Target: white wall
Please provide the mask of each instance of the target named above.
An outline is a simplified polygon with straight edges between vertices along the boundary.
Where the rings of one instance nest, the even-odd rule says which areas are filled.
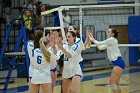
[[[140,15],[140,6],[136,6],[135,9],[135,15]],[[140,3],[140,0],[135,0],[135,3]]]

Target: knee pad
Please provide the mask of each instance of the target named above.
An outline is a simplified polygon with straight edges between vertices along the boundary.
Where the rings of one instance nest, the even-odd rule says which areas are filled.
[[[120,88],[119,84],[110,84],[111,89],[113,90],[120,89]]]

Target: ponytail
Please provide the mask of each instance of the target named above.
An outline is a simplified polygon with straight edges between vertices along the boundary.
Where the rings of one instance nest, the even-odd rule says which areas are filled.
[[[119,34],[119,32],[115,29],[111,29],[112,33],[114,33],[114,36],[113,37],[117,39]]]
[[[47,62],[50,63],[51,55],[49,51],[47,49],[45,45],[48,44],[49,40],[44,37],[45,38],[41,38],[39,42],[40,43],[40,47],[42,51],[44,56],[45,56]]]

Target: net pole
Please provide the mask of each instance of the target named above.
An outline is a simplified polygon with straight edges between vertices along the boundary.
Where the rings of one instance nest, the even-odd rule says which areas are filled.
[[[66,41],[65,30],[64,32],[64,27],[63,22],[64,24],[63,19],[62,10],[65,8],[61,8],[58,10],[60,22],[60,27],[62,34],[63,40]]]
[[[80,37],[82,37],[82,8],[81,7],[82,1],[80,1],[79,14],[79,20],[80,24],[79,22],[80,26]]]

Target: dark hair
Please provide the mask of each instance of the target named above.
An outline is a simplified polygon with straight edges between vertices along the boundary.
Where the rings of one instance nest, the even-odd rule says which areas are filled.
[[[74,41],[75,43],[76,39],[76,35],[75,32],[71,31],[67,32],[72,34],[71,35],[75,38]]]
[[[62,10],[62,13],[67,13],[67,11],[66,10]]]
[[[62,32],[60,32],[62,31],[58,32],[58,36],[64,38],[62,36]]]
[[[41,26],[37,26],[36,28],[35,26],[35,30],[39,30],[44,31],[44,28]]]
[[[51,30],[47,29],[45,31],[45,35],[46,37],[49,33],[50,36],[50,31]]]
[[[118,36],[119,32],[115,29],[113,29],[111,28],[112,33],[114,33],[114,37],[117,38],[118,38]]]
[[[79,27],[74,25],[71,26],[75,29],[73,30],[76,30],[76,35],[79,39],[80,37]]]
[[[34,50],[36,48],[40,48],[40,44],[39,43],[40,39],[43,35],[43,32],[40,30],[38,30],[34,32]]]

